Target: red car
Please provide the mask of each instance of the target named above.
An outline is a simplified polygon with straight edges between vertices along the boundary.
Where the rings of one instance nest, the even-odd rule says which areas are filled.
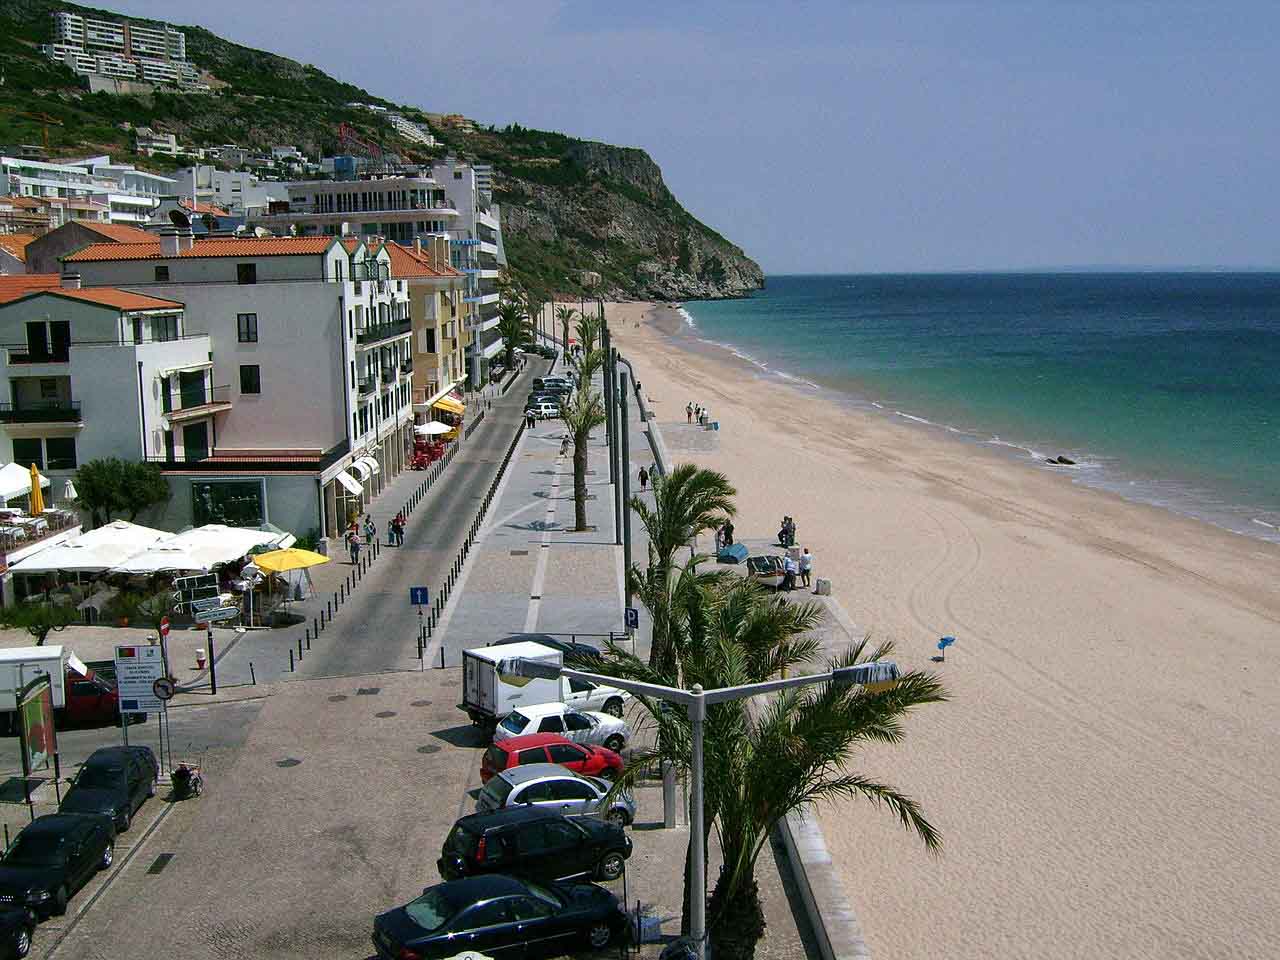
[[[610,778],[623,769],[623,760],[619,754],[605,747],[579,744],[553,733],[539,733],[513,737],[496,742],[484,753],[481,766],[481,783],[487,783],[491,777],[513,766],[532,763],[556,763],[582,775]]]

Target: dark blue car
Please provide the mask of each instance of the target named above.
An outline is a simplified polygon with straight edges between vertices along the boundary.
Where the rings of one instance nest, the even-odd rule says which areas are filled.
[[[447,882],[425,889],[421,897],[375,918],[372,942],[381,960],[437,960],[473,950],[496,960],[559,956],[573,952],[605,948],[625,927],[625,917],[614,894],[594,884],[533,883],[502,875],[485,875]]]

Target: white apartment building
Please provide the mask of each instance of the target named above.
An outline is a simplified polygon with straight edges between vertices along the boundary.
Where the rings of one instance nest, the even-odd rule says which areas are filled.
[[[79,272],[85,289],[109,286],[185,304],[185,327],[208,338],[209,387],[215,402],[209,416],[154,426],[146,436],[146,455],[160,464],[175,495],[154,520],[159,526],[176,530],[216,510],[243,523],[255,517],[302,535],[317,528],[326,536],[338,536],[350,515],[359,512],[404,465],[412,437],[412,351],[407,284],[390,278],[389,256],[353,239],[345,244],[331,237],[195,240],[189,231],[169,228],[156,241],[92,245],[63,259],[64,269]]]
[[[436,139],[425,126],[416,123],[397,113],[388,113],[387,118],[394,130],[406,139],[424,146],[433,147],[437,143]]]
[[[185,34],[166,25],[150,26],[131,20],[108,20],[64,11],[54,13],[54,42],[43,47],[45,54],[80,74],[97,75],[126,80],[140,79],[153,83],[174,83],[189,87],[206,88],[199,81],[199,71],[186,60]]]
[[[0,156],[0,170],[4,174],[8,194],[27,197],[83,202],[98,205],[106,211],[105,219],[109,222],[123,224],[143,224],[149,219],[160,195],[173,192],[175,181],[126,166],[111,165],[108,157],[102,156],[66,164],[59,164]]]
[[[222,208],[234,215],[243,216],[255,208],[265,209],[270,202],[288,200],[287,184],[260,180],[255,174],[242,171],[222,171],[211,165],[199,165],[178,170],[175,175],[175,188],[171,192]]]
[[[157,154],[176,156],[180,152],[175,134],[159,132],[149,127],[144,126],[135,128],[134,132],[136,152],[151,156]]]
[[[287,202],[274,203],[265,211],[250,214],[249,223],[282,235],[295,229],[298,235],[313,235],[377,237],[411,246],[415,239],[450,232],[459,212],[451,205],[443,186],[430,177],[389,176],[378,178],[337,181],[300,181],[286,184]]]

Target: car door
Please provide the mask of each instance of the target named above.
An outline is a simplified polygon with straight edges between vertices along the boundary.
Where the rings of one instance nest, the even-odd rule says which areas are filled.
[[[556,804],[552,791],[552,781],[543,780],[530,784],[517,791],[514,791],[507,801],[507,806],[516,806],[524,804],[533,804],[541,808],[552,809]]]
[[[539,747],[526,748],[518,751],[514,758],[514,765],[539,763],[547,762],[545,748]]]
[[[564,703],[580,710],[597,708],[594,706],[596,686],[589,682],[573,678],[569,678],[567,682],[567,689],[564,695]]]
[[[517,934],[524,943],[524,956],[530,960],[536,958],[555,957],[571,951],[574,945],[571,941],[572,931],[564,929],[552,904],[540,898],[525,896],[511,897],[510,906],[511,913],[516,926]]]
[[[76,830],[69,839],[70,843],[68,857],[69,889],[73,892],[88,882],[96,865],[97,853],[93,838],[97,828],[91,823]]]
[[[524,953],[524,946],[509,907],[509,898],[500,898],[471,906],[450,924],[450,928],[454,935],[451,946],[456,945],[458,954],[470,950],[498,960],[520,960]]]
[[[599,797],[589,784],[575,778],[563,778],[551,781],[553,802],[552,806],[565,816],[579,816],[593,814]]]
[[[150,771],[145,769],[145,764],[137,756],[130,756],[126,768],[126,781],[131,815],[137,811],[146,799],[149,776]]]
[[[579,712],[565,712],[563,719],[564,727],[564,735],[569,739],[575,742],[584,744],[592,742],[593,738],[594,725],[589,717]]]
[[[585,747],[576,744],[567,743],[565,744],[552,744],[546,749],[551,762],[559,764],[578,773],[582,773],[590,757]]]

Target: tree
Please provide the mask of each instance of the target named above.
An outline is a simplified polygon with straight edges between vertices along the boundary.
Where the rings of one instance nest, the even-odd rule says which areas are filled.
[[[510,369],[514,366],[514,350],[527,346],[532,338],[528,321],[524,314],[523,305],[515,300],[503,302],[499,309],[499,321],[497,329],[504,343],[504,357],[506,366]]]
[[[52,602],[23,602],[0,608],[0,625],[9,628],[24,629],[36,640],[36,646],[43,646],[50,632],[60,632],[79,619],[79,612],[74,606]]]
[[[128,512],[129,521],[134,521],[140,512],[154,505],[167,502],[171,495],[171,490],[158,465],[146,462],[124,463],[121,494],[122,509]]]
[[[591,431],[605,423],[605,413],[603,401],[599,393],[586,389],[578,391],[569,401],[561,403],[561,416],[572,438],[574,446],[573,459],[575,514],[575,530],[580,531],[588,529],[586,516],[588,445]]]
[[[560,324],[561,330],[561,347],[566,357],[568,354],[568,346],[570,325],[576,312],[573,308],[565,306],[556,307],[555,315]]]
[[[96,527],[110,521],[112,513],[127,513],[130,521],[135,520],[139,513],[151,506],[168,501],[171,492],[158,465],[141,462],[127,462],[113,457],[93,460],[81,465],[78,469],[74,480],[80,506],[90,512],[92,525]]]
[[[570,361],[577,377],[579,390],[584,390],[588,388],[595,373],[604,365],[604,350],[596,349],[589,352],[585,352]]]
[[[685,463],[676,465],[667,476],[653,481],[654,498],[652,506],[638,497],[632,498],[631,507],[645,528],[651,548],[650,575],[664,578],[672,568],[677,550],[692,544],[696,537],[708,530],[718,528],[737,511],[733,501],[736,491],[723,474]],[[656,666],[671,655],[666,638],[655,633],[651,646],[650,663]]]
[[[602,322],[598,316],[582,314],[577,322],[576,330],[581,348],[584,353],[591,353],[595,348],[596,340],[600,337]]]

